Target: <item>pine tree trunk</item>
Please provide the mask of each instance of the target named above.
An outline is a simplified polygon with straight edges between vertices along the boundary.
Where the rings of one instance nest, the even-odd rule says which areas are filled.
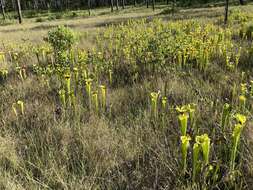
[[[91,0],[88,0],[88,11],[90,17],[91,14]]]
[[[229,0],[226,0],[225,8],[225,12],[224,23],[226,25],[228,21],[228,14],[229,4]]]
[[[155,9],[155,0],[152,0],[152,6],[154,12]]]
[[[242,0],[240,0],[240,5],[244,5],[244,1]]]
[[[113,0],[110,0],[111,8],[111,12],[115,11],[113,9]]]
[[[120,1],[116,0],[116,9],[118,12],[119,8],[119,2]]]
[[[17,7],[18,15],[19,22],[21,25],[22,21],[22,16],[21,7],[20,0],[16,0]]]
[[[137,4],[137,2],[138,1],[134,0],[134,4],[135,8]]]
[[[176,5],[175,0],[173,0],[172,5],[172,14],[174,17],[175,9],[175,3]]]
[[[149,0],[146,0],[146,3],[148,9],[149,7]]]
[[[3,0],[0,0],[1,5],[1,9],[4,21],[6,18],[5,13],[5,9]]]
[[[122,9],[125,9],[125,0],[122,0]]]

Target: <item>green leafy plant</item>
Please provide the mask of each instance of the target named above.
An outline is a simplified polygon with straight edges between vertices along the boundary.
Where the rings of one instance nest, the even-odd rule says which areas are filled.
[[[62,26],[58,26],[58,27],[48,32],[48,40],[54,50],[56,64],[57,63],[61,65],[69,65],[69,63],[67,58],[68,56],[70,60],[70,51],[76,40],[76,38],[74,32],[70,29],[66,27]]]

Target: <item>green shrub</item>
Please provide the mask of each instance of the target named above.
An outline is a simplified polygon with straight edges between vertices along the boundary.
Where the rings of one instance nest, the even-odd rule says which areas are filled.
[[[62,14],[58,14],[54,17],[57,19],[59,19],[63,18]]]
[[[44,19],[40,17],[38,19],[37,17],[35,21],[38,22],[44,22]]]
[[[248,16],[247,14],[238,9],[234,9],[236,10],[232,10],[230,14],[230,17],[231,21],[236,21],[240,23],[247,22],[249,17]]]
[[[76,12],[72,12],[71,17],[77,17],[78,15],[78,13]]]
[[[50,20],[55,20],[56,19],[54,15],[49,15],[47,20],[52,21]]]
[[[246,31],[246,35],[247,39],[252,39],[253,37],[253,24],[248,26],[247,25]]]
[[[250,25],[242,25],[240,31],[240,37],[243,38],[249,39],[249,40],[253,38],[253,24],[248,24]]]
[[[70,29],[66,27],[62,26],[58,26],[58,27],[48,32],[48,40],[54,50],[55,58],[56,63],[61,64],[66,64],[67,61],[68,63],[69,53],[76,40],[76,38],[74,32]]]

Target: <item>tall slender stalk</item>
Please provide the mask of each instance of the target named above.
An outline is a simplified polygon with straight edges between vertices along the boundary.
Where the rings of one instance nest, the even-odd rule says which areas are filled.
[[[0,52],[0,62],[5,62],[5,52]]]
[[[100,100],[101,98],[101,107],[103,111],[106,111],[106,87],[107,86],[103,85],[98,86],[100,87],[100,92],[101,96]]]
[[[12,106],[13,111],[16,117],[18,117],[19,113],[22,115],[24,115],[24,102],[20,100],[18,100],[17,103],[13,103]],[[18,107],[19,109],[16,108],[16,106],[20,106]]]
[[[228,14],[229,4],[229,0],[226,0],[225,9],[224,23],[226,25],[228,22]]]
[[[153,92],[150,94],[151,98],[151,115],[155,120],[158,116],[158,109],[157,105],[158,101],[159,93]]]
[[[253,96],[253,81],[250,81],[250,94],[252,98]]]
[[[5,12],[5,8],[4,1],[3,0],[0,0],[1,8],[2,13],[4,21],[6,18]]]
[[[67,101],[69,104],[70,106],[71,104],[71,100],[70,96],[71,92],[71,78],[70,74],[66,74],[64,75],[65,85],[65,90],[66,96],[65,96]]]
[[[187,154],[190,143],[189,143],[191,139],[189,136],[181,136],[181,144],[182,158],[183,174],[184,175],[186,171],[187,167]]]
[[[88,98],[88,103],[90,109],[91,107],[91,88],[93,79],[89,78],[87,79],[85,79],[85,84],[86,94]]]
[[[12,105],[12,109],[16,117],[18,117],[18,113],[16,107],[16,103],[13,103]]]
[[[221,127],[223,131],[228,124],[229,118],[231,111],[231,106],[227,103],[225,103],[223,107],[221,122]]]
[[[16,103],[20,106],[20,108],[21,114],[24,115],[24,102],[20,100]]]
[[[193,171],[192,176],[192,180],[194,183],[196,179],[196,175],[199,167],[198,161],[200,149],[200,145],[198,143],[194,143],[193,148],[193,168],[192,172]]]
[[[198,173],[199,167],[199,154],[202,153],[204,159],[203,161],[204,167],[208,165],[209,163],[210,145],[210,139],[207,134],[202,134],[204,135],[196,136],[195,142],[196,141],[193,148],[193,170],[192,181],[194,182],[196,179],[196,174]]]
[[[244,127],[246,122],[246,118],[245,116],[240,114],[236,114],[235,119],[236,117],[237,123],[234,127],[232,135],[232,146],[230,160],[230,172],[233,172],[235,167],[235,163],[236,155],[240,138],[242,130]]]
[[[63,107],[65,108],[66,106],[66,93],[64,89],[60,90],[59,93],[60,101]]]
[[[109,69],[109,82],[111,86],[112,84],[112,75],[113,73],[111,69]]]
[[[95,111],[97,114],[99,112],[98,97],[98,92],[96,91],[95,90],[92,94],[92,104]]]
[[[167,97],[163,97],[162,100],[162,110],[164,114],[166,112],[167,104]]]
[[[19,24],[21,24],[23,20],[22,17],[21,7],[20,0],[16,0],[16,3],[18,15]]]

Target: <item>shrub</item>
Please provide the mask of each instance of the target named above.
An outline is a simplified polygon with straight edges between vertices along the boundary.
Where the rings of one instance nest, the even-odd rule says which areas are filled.
[[[76,12],[72,12],[71,17],[77,17],[78,15],[78,13]]]
[[[54,17],[57,19],[61,19],[63,17],[62,14],[58,14]]]
[[[251,25],[249,25],[246,30],[246,33],[247,39],[252,39],[253,37],[253,24]]]
[[[70,29],[66,27],[62,26],[58,26],[58,27],[48,32],[48,40],[52,47],[53,47],[55,55],[55,61],[60,64],[62,64],[66,63],[69,59],[69,52],[74,44],[76,39],[74,32]]]
[[[247,22],[248,20],[248,15],[240,10],[238,9],[234,9],[236,10],[232,10],[231,13],[230,18],[232,21],[236,21],[240,23]]]
[[[35,21],[38,22],[44,22],[44,19],[40,17],[38,19],[37,17]]]
[[[55,20],[56,19],[54,15],[49,15],[48,18],[49,21]]]

